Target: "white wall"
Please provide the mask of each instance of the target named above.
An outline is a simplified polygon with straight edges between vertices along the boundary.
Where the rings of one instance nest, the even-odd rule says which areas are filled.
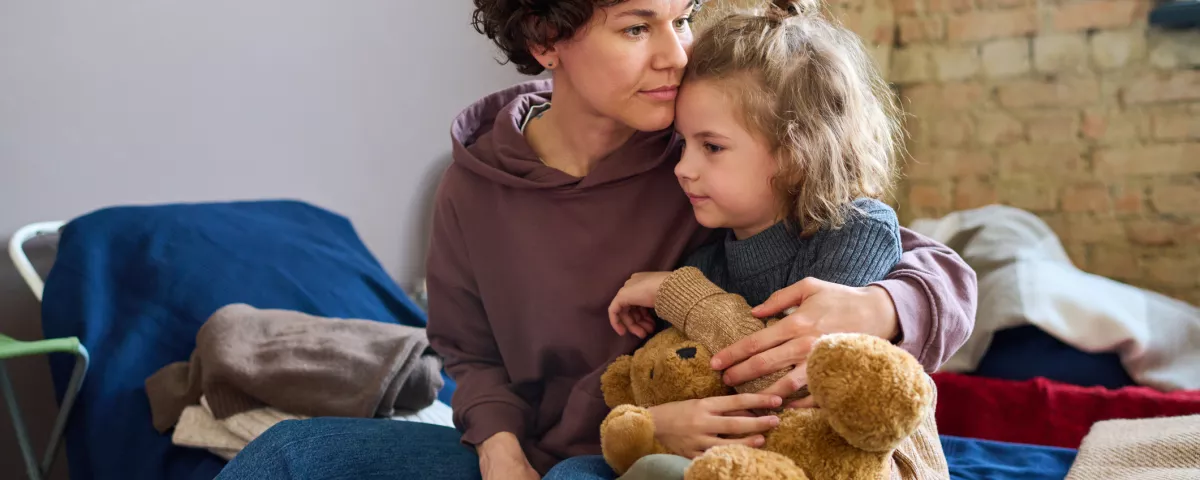
[[[371,250],[404,287],[421,272],[428,204],[434,182],[449,157],[449,122],[455,113],[477,97],[522,79],[511,66],[498,65],[491,45],[470,27],[470,0],[286,0],[134,1],[0,0],[0,240],[28,222],[69,218],[112,204],[290,197],[309,201],[348,215]],[[45,359],[31,358],[7,362],[40,453],[55,412]],[[24,339],[39,338],[38,305],[2,255],[0,259],[0,332]],[[0,471],[24,472],[5,408],[0,404]],[[41,249],[38,265],[47,265],[53,254]],[[60,461],[54,478],[65,478],[66,464]]]
[[[427,195],[449,152],[448,124],[456,112],[478,96],[522,79],[511,66],[499,65],[490,43],[470,27],[471,1],[357,0],[352,1],[278,0],[182,2],[115,0],[100,2],[0,0],[0,236],[6,236],[24,223],[47,219],[64,219],[110,204],[282,197],[298,197],[347,214],[384,265],[404,283],[420,272]]]

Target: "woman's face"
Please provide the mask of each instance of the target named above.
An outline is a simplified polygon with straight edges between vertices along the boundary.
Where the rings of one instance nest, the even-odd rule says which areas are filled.
[[[549,53],[554,57],[555,101],[561,96],[567,96],[595,115],[616,120],[637,130],[654,131],[669,127],[674,119],[675,100],[693,38],[690,19],[694,0],[626,0],[611,6],[598,8],[591,21],[570,40],[557,43]]]

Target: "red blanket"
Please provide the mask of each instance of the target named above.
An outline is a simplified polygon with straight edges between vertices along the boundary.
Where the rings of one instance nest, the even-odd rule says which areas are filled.
[[[1200,391],[1161,392],[1147,387],[1127,387],[1111,390],[1100,387],[1085,387],[1055,382],[1040,378],[1027,381],[1011,381],[949,373],[938,373],[933,375],[938,387],[937,423],[940,434],[1000,441],[1072,448],[1077,448],[1094,422],[1111,419],[1127,419],[1200,414]]]

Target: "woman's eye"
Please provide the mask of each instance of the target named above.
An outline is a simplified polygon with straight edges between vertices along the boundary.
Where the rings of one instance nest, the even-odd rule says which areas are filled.
[[[626,34],[632,37],[640,37],[644,35],[647,31],[648,27],[644,25],[638,25],[625,29]]]
[[[704,145],[705,150],[712,154],[719,153],[724,150],[724,147],[710,143],[705,142]]]
[[[692,17],[684,17],[679,19],[675,20],[674,25],[677,30],[684,30],[688,28],[692,23]]]

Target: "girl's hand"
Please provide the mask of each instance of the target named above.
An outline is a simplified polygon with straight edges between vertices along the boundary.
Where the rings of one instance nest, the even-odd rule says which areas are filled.
[[[780,424],[778,416],[741,416],[743,412],[755,409],[776,408],[782,403],[781,397],[761,394],[739,394],[669,403],[649,408],[654,421],[656,438],[669,452],[689,458],[695,458],[714,445],[741,444],[757,448],[761,446],[766,439],[760,434]],[[723,438],[722,436],[741,436],[748,435],[743,438]]]
[[[900,333],[898,316],[890,296],[884,288],[873,286],[857,288],[808,278],[777,292],[751,312],[760,318],[773,316],[793,306],[797,309],[774,324],[734,343],[713,356],[712,367],[717,370],[725,370],[724,381],[729,385],[738,385],[788,367],[796,367],[774,385],[759,393],[787,397],[807,383],[805,364],[813,343],[820,336],[828,333],[851,332],[871,334],[890,340],[895,339]],[[788,405],[793,408],[813,406],[812,396]]]
[[[630,278],[618,292],[608,310],[611,325],[618,334],[624,335],[628,332],[632,332],[640,338],[645,338],[655,330],[655,323],[650,313],[650,309],[654,308],[658,290],[665,279],[669,276],[671,272],[644,272],[633,274]]]

